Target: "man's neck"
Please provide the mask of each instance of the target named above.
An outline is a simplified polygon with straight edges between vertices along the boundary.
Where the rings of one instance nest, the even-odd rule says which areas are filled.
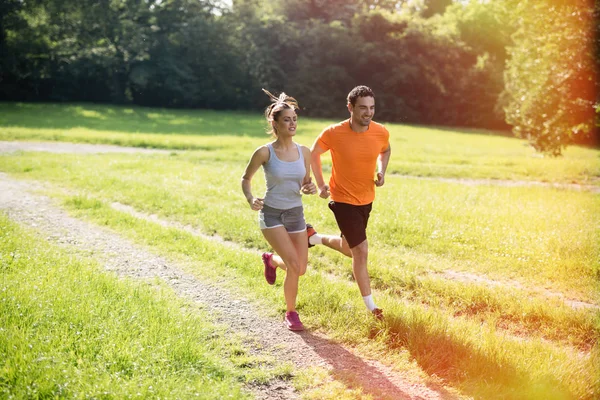
[[[364,126],[358,123],[353,123],[352,119],[350,117],[349,121],[349,124],[352,130],[353,131],[359,133],[363,133],[369,130],[369,125],[365,126]]]

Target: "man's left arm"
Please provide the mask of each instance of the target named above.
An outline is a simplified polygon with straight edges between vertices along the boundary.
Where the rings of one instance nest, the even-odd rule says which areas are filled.
[[[380,153],[378,157],[377,164],[378,170],[377,174],[377,178],[375,181],[376,186],[380,187],[384,185],[385,181],[385,175],[391,154],[391,145],[388,145],[387,149]]]

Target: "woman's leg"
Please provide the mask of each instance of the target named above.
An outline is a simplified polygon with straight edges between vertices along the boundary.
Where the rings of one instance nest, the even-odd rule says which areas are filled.
[[[287,268],[283,260],[279,255],[275,254],[272,255],[271,261],[272,265],[276,268],[279,268],[285,271],[287,271]]]
[[[287,311],[295,311],[296,300],[298,289],[298,282],[299,276],[305,272],[306,268],[306,258],[304,258],[304,266],[302,267],[301,261],[296,248],[296,241],[292,239],[292,234],[294,237],[301,236],[304,238],[304,246],[307,247],[306,238],[306,233],[289,234],[284,227],[275,227],[277,228],[263,229],[262,232],[265,238],[277,254],[285,266],[286,274],[284,281],[284,295],[286,303]],[[275,263],[279,266],[281,265],[276,260]]]
[[[308,256],[308,244],[306,234],[306,232],[300,232],[296,233],[290,233],[289,236],[292,241],[295,248],[298,259],[299,270],[298,271],[300,277],[305,274],[307,268]]]

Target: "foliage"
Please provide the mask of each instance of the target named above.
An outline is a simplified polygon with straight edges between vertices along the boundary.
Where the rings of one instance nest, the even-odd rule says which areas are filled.
[[[507,5],[516,9],[515,16],[517,29],[513,36],[514,44],[509,47],[509,58],[506,71],[505,107],[507,120],[516,135],[527,139],[535,149],[557,157],[567,145],[588,140],[593,135],[595,113],[597,60],[594,56],[594,33],[592,27],[595,22],[593,9],[587,0],[573,0],[567,1],[545,0],[541,1],[508,1]]]
[[[530,138],[537,149],[557,153],[568,144],[589,141],[593,121],[590,106],[598,89],[591,77],[599,58],[598,34],[594,50],[591,7],[584,7],[585,0],[552,0],[520,2],[515,0],[463,1],[439,0],[272,0],[234,0],[228,8],[209,0],[100,0],[34,0],[26,2],[7,0],[0,7],[0,100],[105,102],[164,107],[256,110],[268,104],[261,87],[276,92],[285,91],[299,99],[305,115],[334,118],[346,118],[345,96],[357,83],[372,86],[378,97],[378,120],[447,126],[460,126],[507,130],[511,124],[518,135]],[[563,28],[549,30],[556,22]]]
[[[237,68],[237,59],[229,51],[227,28],[216,21],[210,3],[190,0],[148,1],[85,0],[76,2],[61,0],[28,2],[9,9],[9,21],[21,19],[18,27],[9,26],[5,29],[7,53],[21,62],[19,68],[5,69],[2,88],[9,82],[9,90],[2,91],[7,98],[27,100],[77,100],[120,103],[132,102],[143,105],[227,108],[238,103],[244,92],[238,89],[244,76]],[[216,72],[222,73],[221,79],[206,79]]]

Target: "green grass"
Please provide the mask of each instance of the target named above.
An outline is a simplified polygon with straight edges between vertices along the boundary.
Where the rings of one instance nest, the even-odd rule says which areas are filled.
[[[398,301],[393,294],[377,293],[378,302],[387,310],[388,326],[378,326],[366,313],[353,283],[342,280],[333,280],[314,269],[302,278],[298,308],[306,325],[326,331],[335,339],[357,346],[372,346],[372,341],[379,343],[393,353],[397,348],[407,352],[423,370],[454,383],[479,398],[538,398],[541,394],[549,398],[587,398],[598,390],[597,369],[599,360],[596,347],[589,355],[584,357],[568,347],[531,338],[527,341],[507,335],[500,330],[476,320],[452,317],[443,310],[416,303]],[[225,284],[239,293],[255,295],[268,305],[284,312],[280,293],[265,285],[256,285],[256,279],[261,277],[255,252],[242,252],[174,228],[168,228],[112,209],[109,205],[84,197],[65,197],[65,205],[81,217],[90,218],[97,223],[104,224],[141,243],[158,248],[173,257],[185,257],[193,273],[218,279],[227,276]]]
[[[0,268],[2,275],[0,308],[0,398],[187,398],[198,397],[206,399],[251,398],[241,389],[244,382],[264,382],[288,373],[280,364],[271,364],[250,355],[234,338],[225,336],[223,330],[211,324],[207,315],[195,307],[180,300],[167,288],[153,288],[146,284],[119,279],[103,271],[93,260],[73,256],[18,227],[0,213]],[[261,362],[267,371],[240,367],[243,363],[248,365]]]
[[[600,228],[595,217],[600,214],[600,195],[590,192],[526,186],[470,185],[432,180],[409,179],[391,174],[379,192],[369,224],[370,270],[377,297],[390,317],[385,328],[368,321],[351,277],[350,261],[323,247],[311,248],[309,274],[302,279],[299,306],[306,323],[340,341],[379,351],[408,369],[411,359],[428,374],[437,376],[476,398],[593,398],[600,393],[599,357],[600,311],[572,309],[557,298],[542,294],[548,289],[573,299],[600,304]],[[169,111],[81,105],[71,106],[0,104],[0,139],[62,140],[195,150],[185,153],[130,155],[66,155],[23,153],[0,156],[0,169],[19,178],[49,181],[53,186],[52,195],[65,198],[66,208],[176,258],[186,259],[194,273],[203,276],[231,276],[231,284],[283,312],[281,292],[256,284],[258,271],[254,250],[267,247],[256,225],[256,214],[249,209],[242,196],[238,181],[253,149],[266,141],[260,115],[197,111]],[[599,184],[598,150],[569,148],[562,159],[537,158],[519,139],[396,125],[389,125],[393,150],[390,172],[422,176],[549,181]],[[235,251],[174,228],[165,228],[113,210],[110,203],[119,202],[146,213],[234,241],[245,251]],[[313,196],[305,198],[305,214],[320,232],[337,234],[337,229],[324,201]],[[309,145],[327,122],[300,118],[299,142]],[[498,285],[449,281],[443,271],[463,272],[498,281]],[[259,173],[253,185],[256,194],[265,189]],[[34,112],[46,116],[39,121],[29,118]],[[362,322],[348,329],[348,318]]]
[[[266,123],[260,113],[224,112],[201,110],[191,111],[81,104],[66,105],[9,103],[0,103],[0,140],[32,140],[101,143],[164,149],[226,150],[227,157],[236,161],[245,160],[252,150],[266,141]],[[597,150],[575,147],[567,148],[562,159],[541,158],[523,141],[483,131],[479,132],[387,124],[390,131],[393,154],[389,168],[390,173],[420,176],[434,176],[455,178],[533,180],[550,182],[591,184],[600,187],[600,164]],[[299,117],[298,142],[310,146],[325,125],[338,121],[310,119]],[[222,154],[211,154],[218,159]]]
[[[370,233],[373,263],[395,270],[397,266],[419,273],[425,270],[440,270],[449,269],[484,273],[493,277],[517,279],[523,282],[564,291],[583,300],[597,300],[600,250],[600,234],[592,216],[600,214],[600,204],[596,194],[540,188],[479,186],[467,187],[453,183],[408,180],[391,176],[378,195],[370,223]],[[137,209],[197,226],[209,234],[216,234],[252,247],[263,247],[264,240],[254,224],[256,215],[250,211],[240,193],[239,180],[245,165],[241,163],[208,160],[202,153],[193,152],[187,155],[67,155],[45,154],[0,157],[2,170],[34,179],[47,180],[66,187],[83,190],[104,199],[131,205]],[[335,223],[321,198],[305,197],[307,219],[324,232],[336,233]],[[254,191],[260,192],[264,184],[258,176]]]

